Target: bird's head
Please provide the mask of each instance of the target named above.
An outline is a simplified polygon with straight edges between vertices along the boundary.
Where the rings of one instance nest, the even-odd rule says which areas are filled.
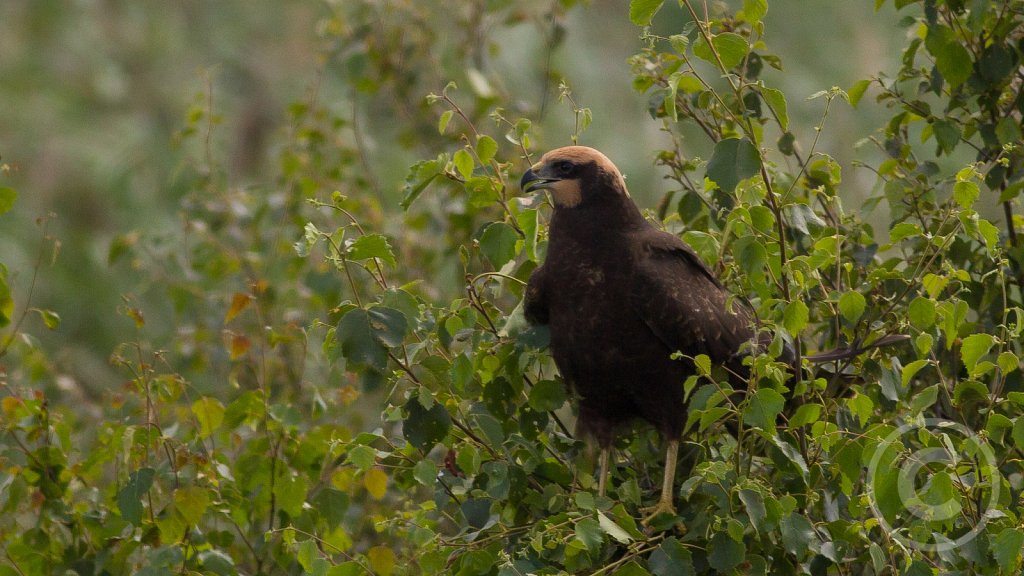
[[[599,201],[603,198],[630,198],[623,177],[615,165],[603,154],[597,150],[583,146],[568,146],[550,151],[542,156],[540,160],[525,172],[521,180],[521,189],[526,192],[544,189],[550,190],[557,208],[570,208]]]

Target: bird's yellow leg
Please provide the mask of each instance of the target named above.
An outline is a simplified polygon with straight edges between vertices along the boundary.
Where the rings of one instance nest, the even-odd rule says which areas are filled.
[[[671,439],[667,444],[665,466],[662,490],[658,503],[654,506],[643,510],[649,513],[641,523],[646,526],[651,520],[660,514],[665,513],[675,515],[675,510],[673,502],[674,491],[673,488],[679,443],[678,439]]]
[[[605,496],[607,485],[607,480],[609,469],[610,447],[601,447],[599,459],[598,496]]]

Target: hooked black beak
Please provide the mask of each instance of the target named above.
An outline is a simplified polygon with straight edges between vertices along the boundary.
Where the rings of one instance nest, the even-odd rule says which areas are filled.
[[[531,168],[523,174],[520,185],[523,192],[530,192],[544,188],[550,183],[558,181],[558,178],[548,178],[540,176]]]

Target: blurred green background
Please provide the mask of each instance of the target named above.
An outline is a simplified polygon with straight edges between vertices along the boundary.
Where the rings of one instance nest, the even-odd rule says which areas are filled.
[[[363,153],[358,165],[370,187],[358,193],[376,194],[384,213],[397,212],[408,165],[441,152],[405,135],[417,122],[435,126],[437,113],[426,108],[424,97],[452,80],[479,94],[493,91],[518,107],[508,115],[534,118],[541,138],[533,144],[540,150],[568,144],[574,118],[568,104],[558,102],[558,78],[566,80],[578,105],[591,108],[594,121],[579,142],[603,149],[625,172],[633,194],[643,206],[652,206],[670,186],[652,166],[655,151],[667,144],[659,123],[649,117],[645,97],[632,90],[629,57],[642,47],[628,16],[628,2],[448,2],[273,0],[6,0],[0,4],[0,163],[10,167],[0,181],[20,193],[13,211],[0,217],[0,260],[10,268],[17,307],[24,306],[35,260],[45,245],[37,219],[53,213],[46,232],[61,243],[59,257],[41,269],[31,304],[60,313],[63,322],[54,333],[33,325],[22,328],[38,335],[64,385],[95,390],[111,389],[124,378],[107,362],[113,348],[132,334],[131,321],[116,312],[124,295],[159,296],[107,263],[112,241],[123,234],[170,235],[177,230],[182,201],[203,171],[219,170],[227,187],[270,193],[278,183],[280,149],[289,141],[289,105],[312,100],[353,121],[347,134]],[[785,90],[798,141],[808,147],[825,102],[804,97],[897,68],[894,49],[910,31],[900,28],[890,5],[876,13],[872,2],[773,0],[765,23],[776,50],[788,67],[786,74],[768,73],[765,81]],[[837,105],[817,148],[834,156],[845,166],[843,196],[853,203],[876,182],[870,170],[850,168],[857,153],[853,144],[878,129],[886,114],[878,107]],[[369,77],[361,42],[377,42],[396,79]],[[670,35],[685,21],[682,11],[671,1],[653,33]],[[693,137],[691,155],[707,157],[701,139]],[[190,114],[200,137],[186,139]],[[212,107],[214,124],[194,115]],[[430,44],[438,51],[418,54],[416,47]]]

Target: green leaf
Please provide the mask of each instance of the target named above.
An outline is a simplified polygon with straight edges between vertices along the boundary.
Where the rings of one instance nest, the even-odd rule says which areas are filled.
[[[973,69],[973,64],[970,53],[962,44],[955,40],[944,44],[932,53],[936,59],[936,67],[952,88],[956,88],[970,77]]]
[[[1024,190],[1024,181],[1018,181],[1008,186],[1001,193],[998,201],[1001,203],[1013,200],[1020,195],[1021,191]]]
[[[940,149],[948,154],[953,151],[959,142],[961,137],[961,132],[959,127],[955,122],[944,119],[939,119],[932,123],[932,128]]]
[[[399,347],[404,340],[408,328],[406,316],[398,310],[382,306],[375,306],[366,310],[374,338],[381,343],[390,347]]]
[[[991,254],[999,247],[999,230],[997,227],[987,220],[979,218],[977,222],[979,231],[985,243],[987,251]]]
[[[936,299],[946,287],[949,281],[947,277],[937,275],[933,273],[927,273],[922,279],[922,285],[925,289],[931,299]]]
[[[463,179],[468,179],[472,176],[475,165],[472,155],[467,150],[463,148],[454,153],[452,160],[458,172],[459,172]]]
[[[710,566],[719,572],[724,573],[729,572],[743,561],[746,554],[746,545],[742,542],[738,542],[731,537],[725,532],[716,532],[708,544],[709,549],[708,558],[708,562]]]
[[[806,461],[798,450],[791,444],[779,436],[775,435],[771,437],[771,441],[805,478],[809,472],[809,469]]]
[[[739,497],[755,530],[760,534],[764,534],[770,532],[772,528],[767,521],[768,515],[764,499],[761,493],[754,490],[744,489],[739,491]]]
[[[361,236],[352,241],[348,248],[346,257],[351,260],[359,261],[376,258],[393,266],[397,263],[388,239],[384,235],[375,233]]]
[[[693,565],[691,552],[674,537],[670,537],[665,539],[649,557],[648,566],[654,576],[691,576],[696,573]]]
[[[1004,351],[998,356],[997,364],[1004,375],[1012,372],[1018,369],[1020,365],[1020,361],[1015,353],[1008,351]]]
[[[922,390],[912,398],[910,408],[912,414],[917,414],[934,404],[937,399],[940,385],[936,384]]]
[[[406,177],[404,188],[404,197],[400,204],[403,209],[407,210],[418,197],[430,184],[436,178],[442,173],[446,160],[444,155],[440,155],[437,159],[421,161],[412,166],[409,173]]]
[[[376,452],[372,447],[364,445],[357,445],[350,449],[346,456],[346,462],[355,466],[361,471],[365,472],[374,466],[376,462]]]
[[[122,518],[136,526],[141,526],[143,509],[142,498],[151,487],[155,476],[155,470],[151,468],[142,468],[130,474],[128,482],[117,493],[118,508]]]
[[[593,552],[599,550],[604,540],[604,531],[600,528],[600,524],[597,520],[588,517],[582,519],[575,524],[575,533],[576,537],[589,551]]]
[[[950,350],[957,339],[961,329],[963,327],[970,309],[969,305],[964,300],[957,300],[949,299],[941,302],[938,307],[939,314],[943,319],[942,329],[943,329],[946,341],[946,349]]]
[[[37,313],[38,313],[44,324],[49,330],[56,330],[60,324],[60,317],[57,313],[50,310],[42,309],[32,309]]]
[[[274,485],[273,492],[277,503],[281,510],[293,517],[297,517],[302,514],[303,508],[309,488],[309,482],[306,476],[302,475],[286,475],[278,478]]]
[[[782,535],[782,542],[785,549],[790,553],[801,559],[807,551],[810,543],[816,540],[816,535],[812,526],[806,517],[798,513],[793,513],[783,518],[780,522],[780,528]]]
[[[483,135],[479,137],[476,146],[476,153],[481,163],[486,164],[492,160],[497,152],[498,146],[495,140],[491,136]]]
[[[720,243],[716,237],[708,233],[694,230],[687,230],[682,237],[685,243],[694,249],[705,263],[713,267],[717,262],[720,249]]]
[[[303,569],[305,574],[309,574],[313,576],[321,576],[326,569],[319,567],[319,563],[324,561],[320,554],[316,541],[311,539],[303,541],[299,544],[296,558]],[[320,575],[316,574],[317,569],[322,570]]]
[[[856,416],[862,426],[866,426],[872,416],[874,404],[870,397],[864,394],[857,394],[845,401],[852,414]]]
[[[1004,145],[1012,145],[1021,141],[1022,137],[1021,129],[1013,117],[1007,116],[997,123],[996,134],[1000,143]]]
[[[633,540],[629,533],[617,524],[602,512],[598,509],[597,513],[599,525],[604,532],[620,543],[628,543]],[[581,492],[580,494],[585,494]]]
[[[10,324],[14,311],[14,302],[12,294],[7,281],[7,268],[0,262],[0,329]]]
[[[730,409],[725,407],[718,406],[703,411],[700,416],[699,431],[702,432],[722,419],[730,413]]]
[[[764,18],[768,10],[768,4],[767,0],[743,0],[743,16],[746,21],[753,23],[758,22]]]
[[[451,418],[444,406],[435,402],[430,409],[425,409],[416,396],[405,403],[404,409],[408,415],[403,422],[403,435],[410,444],[424,452],[428,451],[438,442],[444,439],[451,427]]]
[[[441,115],[438,124],[438,131],[440,134],[444,134],[454,114],[454,110],[445,110]]]
[[[711,371],[711,361],[709,356],[705,354],[698,354],[694,359],[695,365],[701,375],[709,375]]]
[[[183,518],[188,524],[193,525],[198,524],[209,505],[210,499],[210,495],[209,490],[196,486],[185,486],[174,491],[174,501],[175,509],[181,514]]]
[[[907,222],[902,222],[891,227],[889,235],[890,239],[889,241],[894,244],[899,241],[909,237],[916,237],[920,236],[922,231],[919,225]]]
[[[210,397],[203,397],[193,403],[191,409],[199,425],[199,434],[200,438],[205,438],[211,435],[222,424],[224,417],[225,409],[222,403],[215,399]]]
[[[904,388],[908,385],[911,380],[916,374],[919,371],[927,365],[930,364],[930,360],[926,359],[920,359],[922,360],[917,360],[908,364],[902,368],[901,381]]]
[[[690,42],[687,36],[680,34],[670,35],[669,40],[670,44],[677,53],[681,55],[685,55]],[[679,78],[680,79],[684,76],[680,73]]]
[[[629,19],[637,26],[649,26],[655,14],[659,11],[665,0],[631,0],[629,10]]]
[[[413,471],[414,478],[421,484],[425,486],[432,487],[436,485],[437,481],[438,467],[433,461],[424,459],[420,461],[414,466]]]
[[[744,421],[765,430],[774,430],[776,418],[785,405],[785,399],[781,394],[771,388],[761,388],[754,393],[743,413]]]
[[[327,570],[325,576],[361,576],[366,573],[362,565],[355,561],[348,561],[330,566]]]
[[[849,101],[852,107],[856,108],[859,102],[862,98],[867,89],[871,85],[871,80],[864,79],[857,82],[847,91]]]
[[[348,494],[340,490],[330,487],[326,487],[319,491],[314,499],[311,503],[320,518],[327,523],[328,527],[333,529],[342,523],[349,508],[351,502]]]
[[[954,184],[953,191],[953,195],[956,202],[963,208],[970,209],[979,196],[980,192],[977,183],[970,181],[959,181]]]
[[[866,301],[864,297],[861,293],[854,291],[845,292],[839,299],[838,304],[840,312],[845,319],[852,324],[859,320],[866,308]]]
[[[1002,571],[1007,574],[1015,572],[1020,563],[1021,552],[1024,547],[1024,531],[1014,527],[1008,527],[1004,529],[992,540],[991,547],[992,554]]]
[[[788,130],[788,117],[787,104],[784,93],[780,90],[766,87],[760,87],[760,92],[764,100],[772,110],[778,118],[781,127],[783,131]]]
[[[407,321],[402,313],[394,309],[379,306],[369,309],[355,308],[346,313],[337,324],[336,337],[342,355],[352,366],[368,366],[380,372],[387,368],[388,354],[387,346],[395,347],[401,344],[407,329]]]
[[[1016,447],[1020,450],[1024,450],[1024,415],[1017,417],[1014,422],[1011,433],[1012,438]]]
[[[794,428],[811,424],[819,420],[822,407],[820,404],[804,404],[799,406],[794,414],[789,420],[789,427]]]
[[[792,302],[788,303],[784,311],[783,318],[783,323],[787,331],[795,335],[799,333],[807,324],[809,316],[809,311],[807,306],[802,300],[795,300]]]
[[[914,343],[919,357],[927,356],[932,349],[934,343],[934,339],[932,335],[926,332],[921,332],[916,339],[915,337]]]
[[[961,358],[968,372],[972,372],[980,359],[987,354],[994,344],[995,341],[993,335],[981,333],[982,334],[973,334],[963,339],[961,346]]]
[[[495,269],[499,269],[515,256],[516,243],[520,237],[513,227],[503,222],[494,222],[487,226],[481,235],[479,242],[481,251]]]
[[[565,403],[567,396],[564,386],[561,382],[554,380],[541,380],[532,387],[529,393],[528,403],[531,408],[538,411],[553,411],[559,408]]]
[[[7,187],[0,187],[0,215],[1,215],[11,210],[17,198],[17,193],[13,188]]]
[[[759,153],[755,146],[748,140],[744,139],[729,138],[720,141],[716,144],[706,170],[706,177],[716,183],[725,193],[731,193],[740,181],[758,174],[761,168],[761,161]]]
[[[917,297],[911,303],[908,308],[908,315],[911,325],[924,331],[934,325],[936,318],[936,305],[934,301],[930,299],[922,297]]]
[[[727,71],[742,63],[749,49],[746,39],[739,35],[731,32],[727,32],[713,36],[711,41],[714,51],[710,48],[702,35],[694,45],[694,55],[712,64],[717,66],[719,63],[715,56],[715,51]]]

